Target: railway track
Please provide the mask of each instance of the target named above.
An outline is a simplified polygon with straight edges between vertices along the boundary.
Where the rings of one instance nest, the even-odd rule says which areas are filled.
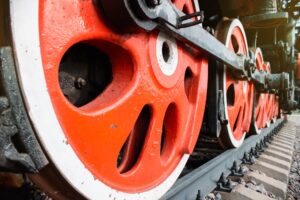
[[[265,200],[277,198],[285,199],[286,195],[288,179],[293,153],[293,148],[296,132],[295,121],[299,120],[299,117],[290,117],[291,121],[287,121],[280,119],[262,132],[260,135],[251,136],[246,139],[245,143],[242,147],[225,151],[177,181],[167,194],[160,199],[165,200],[175,200],[179,199],[186,200],[204,199],[207,195],[213,191],[221,196],[212,195],[217,199],[219,197],[230,200],[233,199],[265,199]],[[263,187],[262,191],[254,191],[259,187]],[[245,183],[250,182],[249,185]]]
[[[295,140],[296,130],[296,124],[300,117],[291,116],[289,120],[279,119],[268,128],[262,131],[261,135],[254,135],[247,138],[244,145],[237,149],[231,149],[218,154],[214,153],[215,157],[204,163],[199,167],[193,170],[188,172],[178,180],[172,188],[160,200],[193,200],[212,199],[235,200],[240,199],[251,200],[262,199],[260,200],[282,199],[286,198],[288,180],[293,152],[293,145]],[[26,194],[29,199],[51,199],[39,191],[35,192],[35,186],[26,182],[26,186],[21,189],[6,191],[7,198],[12,192],[19,199],[23,199],[15,193]],[[20,179],[20,174],[14,178]]]
[[[281,172],[279,179],[286,179],[279,167],[288,167],[280,159],[290,162],[283,154],[290,154],[275,145],[269,145],[269,150],[264,150],[285,122],[280,117],[289,114],[300,107],[300,0],[226,0],[179,0],[60,0],[1,0],[0,5],[0,174],[7,172],[25,174],[30,178],[29,185],[35,185],[54,199],[61,200],[77,199],[134,200],[183,200],[202,199],[214,189],[232,194],[241,186],[232,187],[236,177],[247,176],[244,165],[253,168],[274,167]],[[269,162],[272,151],[281,151],[280,157]],[[253,162],[264,152],[259,161]]]

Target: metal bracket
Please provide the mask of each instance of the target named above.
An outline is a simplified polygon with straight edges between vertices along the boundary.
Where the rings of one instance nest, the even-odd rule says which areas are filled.
[[[258,154],[260,154],[264,152],[263,142],[262,141],[259,143],[257,143],[256,148],[257,153],[258,151]]]
[[[203,23],[204,19],[204,13],[203,11],[199,11],[191,14],[187,14],[184,16],[178,18],[177,28],[179,29],[181,28],[185,28],[197,25]],[[194,18],[198,19],[194,21],[192,21],[190,20]],[[187,21],[189,22],[186,22]]]
[[[250,151],[250,155],[254,157],[254,158],[258,158],[260,155],[261,154],[257,151],[256,147],[252,147]]]
[[[34,163],[33,162],[29,155],[24,153],[19,153],[12,141],[13,136],[18,132],[18,129],[15,124],[9,104],[8,100],[4,97],[0,97],[0,147],[1,145],[0,152],[0,168],[11,171],[19,171],[21,166],[25,172],[25,168],[31,172],[36,172],[37,170]]]
[[[231,169],[231,176],[235,176],[242,177],[244,176],[246,172],[245,171],[242,167],[238,166],[238,164],[235,160]]]
[[[203,200],[203,198],[201,198],[201,191],[199,189],[195,200]]]
[[[222,91],[219,91],[218,94],[218,108],[219,108],[218,112],[218,116],[221,123],[221,125],[227,125],[228,123],[228,121],[225,116],[225,109],[224,100],[224,96]]]
[[[243,164],[247,164],[251,165],[255,163],[255,161],[256,161],[254,156],[250,155],[248,154],[250,153],[245,153],[243,159],[242,157],[242,162]]]
[[[0,99],[0,167],[6,170],[16,172],[36,172],[41,169],[49,163],[36,138],[27,114],[20,91],[16,74],[14,61],[11,47],[0,47],[0,76],[2,91]]]
[[[232,182],[231,179],[226,179],[226,178],[224,174],[225,173],[222,173],[220,178],[217,184],[218,188],[217,186],[217,190],[227,192],[231,192],[233,188]]]

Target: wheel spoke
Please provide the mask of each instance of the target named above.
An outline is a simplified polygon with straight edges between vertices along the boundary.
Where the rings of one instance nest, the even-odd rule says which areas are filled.
[[[232,106],[228,106],[228,112],[230,125],[232,129],[233,130],[234,130],[234,126],[238,127],[243,120],[239,119],[242,117],[243,107],[245,104],[245,97],[243,92],[243,88],[241,88],[242,81],[239,81],[237,82],[233,80],[229,80],[228,82],[227,80],[227,84],[233,84],[234,86],[234,105]],[[239,124],[236,124],[237,123]]]
[[[201,52],[190,49],[176,40],[159,33],[138,32],[134,34],[123,35],[111,30],[105,22],[103,13],[90,1],[80,1],[75,3],[71,1],[41,1],[40,28],[40,36],[43,67],[47,86],[52,105],[55,111],[55,117],[62,129],[61,133],[70,147],[70,151],[77,157],[86,169],[109,190],[124,191],[129,193],[138,191],[143,192],[164,183],[167,177],[178,178],[171,174],[175,170],[183,170],[179,164],[185,154],[191,153],[197,140],[204,112],[207,84],[207,61],[201,57]],[[176,1],[175,4],[186,13],[194,13],[192,1]]]
[[[141,173],[154,173],[150,171],[145,171],[149,169],[149,167],[145,167],[150,165],[154,168],[162,168],[160,160],[161,154],[161,148],[162,141],[161,143],[164,128],[163,125],[164,118],[167,107],[166,105],[162,106],[156,105],[153,109],[153,118],[150,125],[148,132],[149,134],[147,138],[146,139],[145,145],[142,152],[141,153],[141,159],[139,162],[138,168],[141,170],[137,173],[143,174]]]

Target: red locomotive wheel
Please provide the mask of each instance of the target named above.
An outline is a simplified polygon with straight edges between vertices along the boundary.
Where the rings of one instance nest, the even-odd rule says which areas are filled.
[[[269,127],[271,123],[271,121],[273,117],[272,114],[273,116],[274,103],[274,99],[275,95],[273,94],[268,93],[267,95],[266,93],[266,99],[265,103],[266,105],[266,109],[265,116],[266,126]],[[264,65],[264,67],[268,73],[271,73],[271,69],[270,64],[269,62],[265,62]]]
[[[276,94],[268,94],[267,113],[268,118],[267,116],[268,121],[267,125],[268,127],[268,123],[275,123],[278,115],[278,96],[277,98]],[[271,71],[270,63],[266,63],[267,69],[270,73]]]
[[[281,116],[279,108],[279,97],[277,96],[275,96],[274,101],[273,117],[273,122],[275,122],[278,118],[282,117]]]
[[[246,133],[249,130],[250,126],[253,101],[253,91],[254,87],[252,83],[248,81],[238,80],[233,76],[233,72],[229,69],[225,69],[220,75],[220,88],[222,89],[225,109],[225,113],[226,119],[228,123],[225,128],[222,129],[221,136],[221,143],[226,147],[239,147],[243,143]],[[238,54],[248,55],[248,47],[246,38],[244,30],[242,25],[239,20],[235,19],[236,20],[225,20],[220,23],[217,28],[216,33],[216,37],[228,47],[229,49]]]
[[[269,104],[268,115],[268,119],[270,123],[273,123],[277,120],[274,119],[274,111],[275,113],[274,109],[276,109],[275,106],[275,101],[276,97],[275,94],[268,94],[270,95],[269,98]]]
[[[254,100],[253,104],[254,103],[252,119],[251,128],[252,126],[252,132],[255,134],[260,134],[262,128],[263,129],[267,124],[267,116],[268,118],[267,111],[267,106],[268,94],[260,93],[259,93],[256,91],[255,90]],[[267,67],[264,62],[262,53],[260,49],[258,48],[254,50],[255,52],[256,64],[257,70],[260,70],[267,71]]]
[[[44,148],[54,167],[74,189],[88,199],[158,199],[170,188],[182,171],[189,156],[192,152],[199,134],[205,107],[208,76],[208,62],[203,53],[194,51],[162,33],[152,33],[140,32],[130,35],[121,35],[114,32],[107,26],[91,0],[83,1],[52,0],[44,1],[10,0],[13,39],[21,85],[33,125]],[[186,12],[194,12],[193,0],[184,2],[179,0],[174,3]]]

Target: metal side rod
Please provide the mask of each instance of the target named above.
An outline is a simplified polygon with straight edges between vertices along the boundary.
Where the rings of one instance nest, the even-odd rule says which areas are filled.
[[[248,57],[234,53],[212,35],[205,30],[203,28],[199,23],[203,22],[204,15],[199,11],[193,14],[186,14],[179,10],[168,0],[136,0],[136,5],[133,0],[124,0],[132,3],[127,5],[134,5],[136,6],[127,6],[127,9],[132,9],[130,13],[139,12],[144,13],[144,21],[137,23],[141,27],[146,30],[149,28],[147,19],[157,24],[151,28],[157,28],[178,39],[179,40],[205,52],[233,70],[235,77],[244,79],[247,78],[252,79],[259,91],[263,90],[268,91],[274,89],[286,89],[281,87],[280,83],[286,80],[285,74],[267,74],[266,72],[258,71],[255,65],[255,58]],[[199,13],[201,17],[195,20],[195,16],[198,16]],[[133,14],[132,16],[134,20],[138,19]],[[147,23],[147,27],[142,26]],[[186,25],[191,24],[191,27]],[[274,77],[280,77],[275,79]],[[269,82],[271,80],[274,82]]]
[[[158,28],[160,30],[197,49],[199,49],[205,52],[231,68],[239,75],[242,77],[248,76],[246,69],[248,58],[242,55],[238,55],[228,49],[212,35],[202,28],[203,17],[204,19],[203,13],[199,11],[191,15],[187,15],[172,5],[169,0],[113,0],[109,1],[105,0],[94,0],[95,5],[100,9],[102,14],[107,18],[107,22],[112,25],[117,29],[122,29],[122,32],[132,32],[138,28],[141,28],[147,31],[151,31]],[[111,16],[111,12],[121,13],[117,16]]]
[[[137,0],[138,5],[148,18],[156,21],[159,29],[170,34],[180,40],[198,49],[200,49],[227,65],[234,70],[246,76],[246,69],[247,57],[242,55],[238,55],[231,51],[226,48],[225,45],[220,42],[213,36],[205,30],[203,28],[201,25],[197,25],[181,28],[180,24],[182,23],[181,19],[187,15],[185,14],[173,6],[169,1],[165,0],[161,0],[157,6],[149,7],[146,0]],[[187,24],[192,22],[192,19],[188,19],[184,22]]]

